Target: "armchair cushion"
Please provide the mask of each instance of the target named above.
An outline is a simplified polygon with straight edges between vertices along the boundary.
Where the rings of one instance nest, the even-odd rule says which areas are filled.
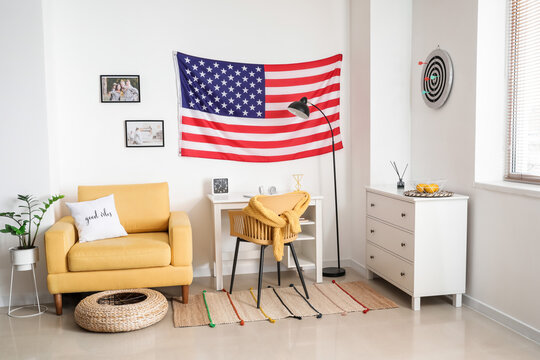
[[[68,253],[68,270],[74,272],[83,271],[116,270],[156,267],[166,266],[171,264],[171,248],[169,245],[169,235],[165,232],[157,232],[153,233],[143,233],[129,234],[128,236],[83,243],[77,243],[71,247]]]

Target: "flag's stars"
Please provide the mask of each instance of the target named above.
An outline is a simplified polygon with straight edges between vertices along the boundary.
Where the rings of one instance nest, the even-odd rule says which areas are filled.
[[[256,79],[259,84],[262,80],[263,79],[259,77]]]
[[[260,94],[262,93],[262,89],[258,88],[260,89],[257,89],[257,93]]]
[[[187,57],[185,57],[185,61],[186,63],[190,63],[190,59]]]
[[[203,105],[202,108],[203,110],[207,110],[207,106],[205,105]]]
[[[245,82],[247,82],[248,78],[247,80],[247,76],[246,78],[245,76],[241,79]]]
[[[217,107],[213,110],[217,113],[221,112],[219,111],[221,110]]]
[[[220,75],[218,74],[216,74],[214,75],[215,79],[218,79]]]
[[[234,90],[235,89],[231,86],[228,88],[229,92],[233,92]]]
[[[214,80],[210,78],[207,80],[209,84],[212,84]]]
[[[247,99],[243,99],[243,104],[247,105],[248,104],[248,100]]]
[[[214,98],[216,102],[219,102],[220,100],[220,98],[216,96],[215,98]]]
[[[222,108],[226,108],[227,107],[227,103],[225,102],[224,102],[220,105],[222,105]]]
[[[258,65],[256,68],[257,73],[258,72],[262,71],[261,70],[261,69]]]
[[[226,74],[226,69],[221,69],[222,74]]]
[[[233,67],[230,63],[228,66],[229,71],[230,70],[234,69],[233,68]]]
[[[239,93],[237,93],[235,94],[237,98],[240,98],[241,96],[241,94]]]
[[[221,93],[223,97],[226,97],[227,93],[224,91]]]
[[[250,77],[253,77],[254,76],[254,72],[252,71],[250,71],[249,74]]]
[[[240,71],[238,70],[236,70],[235,73],[238,77],[240,75]]]
[[[190,69],[186,69],[186,72],[189,76],[191,74],[191,70]]]
[[[242,112],[244,116],[247,116],[248,112],[245,110]]]
[[[195,101],[198,105],[200,103],[200,99],[199,98],[195,98]]]
[[[204,94],[202,94],[201,97],[202,99],[206,99],[206,95]]]
[[[234,110],[233,109],[229,109],[229,111],[228,109],[229,115],[233,115],[234,114]]]
[[[191,108],[192,106],[192,109],[195,105],[195,104],[192,100],[189,104]]]
[[[250,99],[254,99],[255,97],[255,95],[253,94],[248,95],[250,96]]]
[[[202,83],[200,85],[203,90],[206,86],[206,84]]]
[[[220,65],[216,62],[213,63],[215,64],[213,64],[215,68],[218,68],[219,66]]]
[[[196,82],[198,81],[198,77],[196,76],[192,79]]]
[[[198,67],[196,64],[192,66],[193,70],[197,70],[198,68]]]
[[[247,71],[247,67],[244,65],[243,67],[242,65],[242,70],[245,71]]]
[[[205,66],[203,65],[205,64],[203,60],[200,60],[199,63],[201,66]]]
[[[194,87],[196,88],[194,88],[195,92],[199,93],[197,92],[199,92],[199,88]]]
[[[213,94],[213,91],[212,90],[208,90],[208,94],[211,95]]]
[[[257,105],[260,105],[258,106],[262,105],[262,101],[261,100],[257,100]]]
[[[244,93],[247,93],[248,91],[248,89],[246,88],[244,88],[242,89]]]
[[[201,77],[203,77],[203,79],[206,75],[206,73],[204,72],[200,72]]]
[[[222,85],[226,85],[227,83],[227,81],[225,80],[223,80],[221,81]]]
[[[241,105],[237,104],[235,105],[236,109],[240,110],[241,109]]]
[[[210,100],[208,103],[209,106],[213,106],[214,103]]]
[[[254,105],[250,105],[249,107],[251,111],[254,111],[255,110],[255,106]]]
[[[228,78],[231,82],[234,78],[232,75],[229,75]]]
[[[254,88],[255,86],[256,85],[252,82],[249,84],[251,88]]]
[[[241,86],[241,82],[238,81],[235,83],[237,87]]]
[[[207,71],[210,72],[214,71],[213,70],[211,67],[207,67]]]
[[[192,80],[188,80],[188,84],[191,85],[193,84]]]
[[[220,89],[220,87],[217,83],[214,87],[216,91]]]
[[[229,102],[233,104],[234,103],[234,99],[233,98],[229,98]]]
[[[262,115],[261,111],[257,111],[257,113],[256,113],[258,117],[261,117]]]

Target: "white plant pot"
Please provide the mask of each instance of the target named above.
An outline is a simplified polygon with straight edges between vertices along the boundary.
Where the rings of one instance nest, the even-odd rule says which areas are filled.
[[[25,271],[32,270],[32,265],[37,263],[39,260],[39,251],[38,247],[27,249],[19,249],[16,247],[12,247],[9,249],[11,256],[11,262],[14,267],[15,271]]]

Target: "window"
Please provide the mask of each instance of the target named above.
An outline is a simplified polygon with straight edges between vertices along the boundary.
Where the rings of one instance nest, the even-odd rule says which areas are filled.
[[[540,0],[509,0],[508,13],[508,107],[507,165],[506,179],[511,180],[540,183]]]

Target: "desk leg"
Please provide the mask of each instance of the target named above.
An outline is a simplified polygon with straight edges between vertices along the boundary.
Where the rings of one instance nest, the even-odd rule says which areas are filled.
[[[221,214],[221,210],[218,206],[214,206],[214,241],[215,259],[214,272],[215,278],[216,290],[221,290],[223,287],[222,259],[222,233]]]

